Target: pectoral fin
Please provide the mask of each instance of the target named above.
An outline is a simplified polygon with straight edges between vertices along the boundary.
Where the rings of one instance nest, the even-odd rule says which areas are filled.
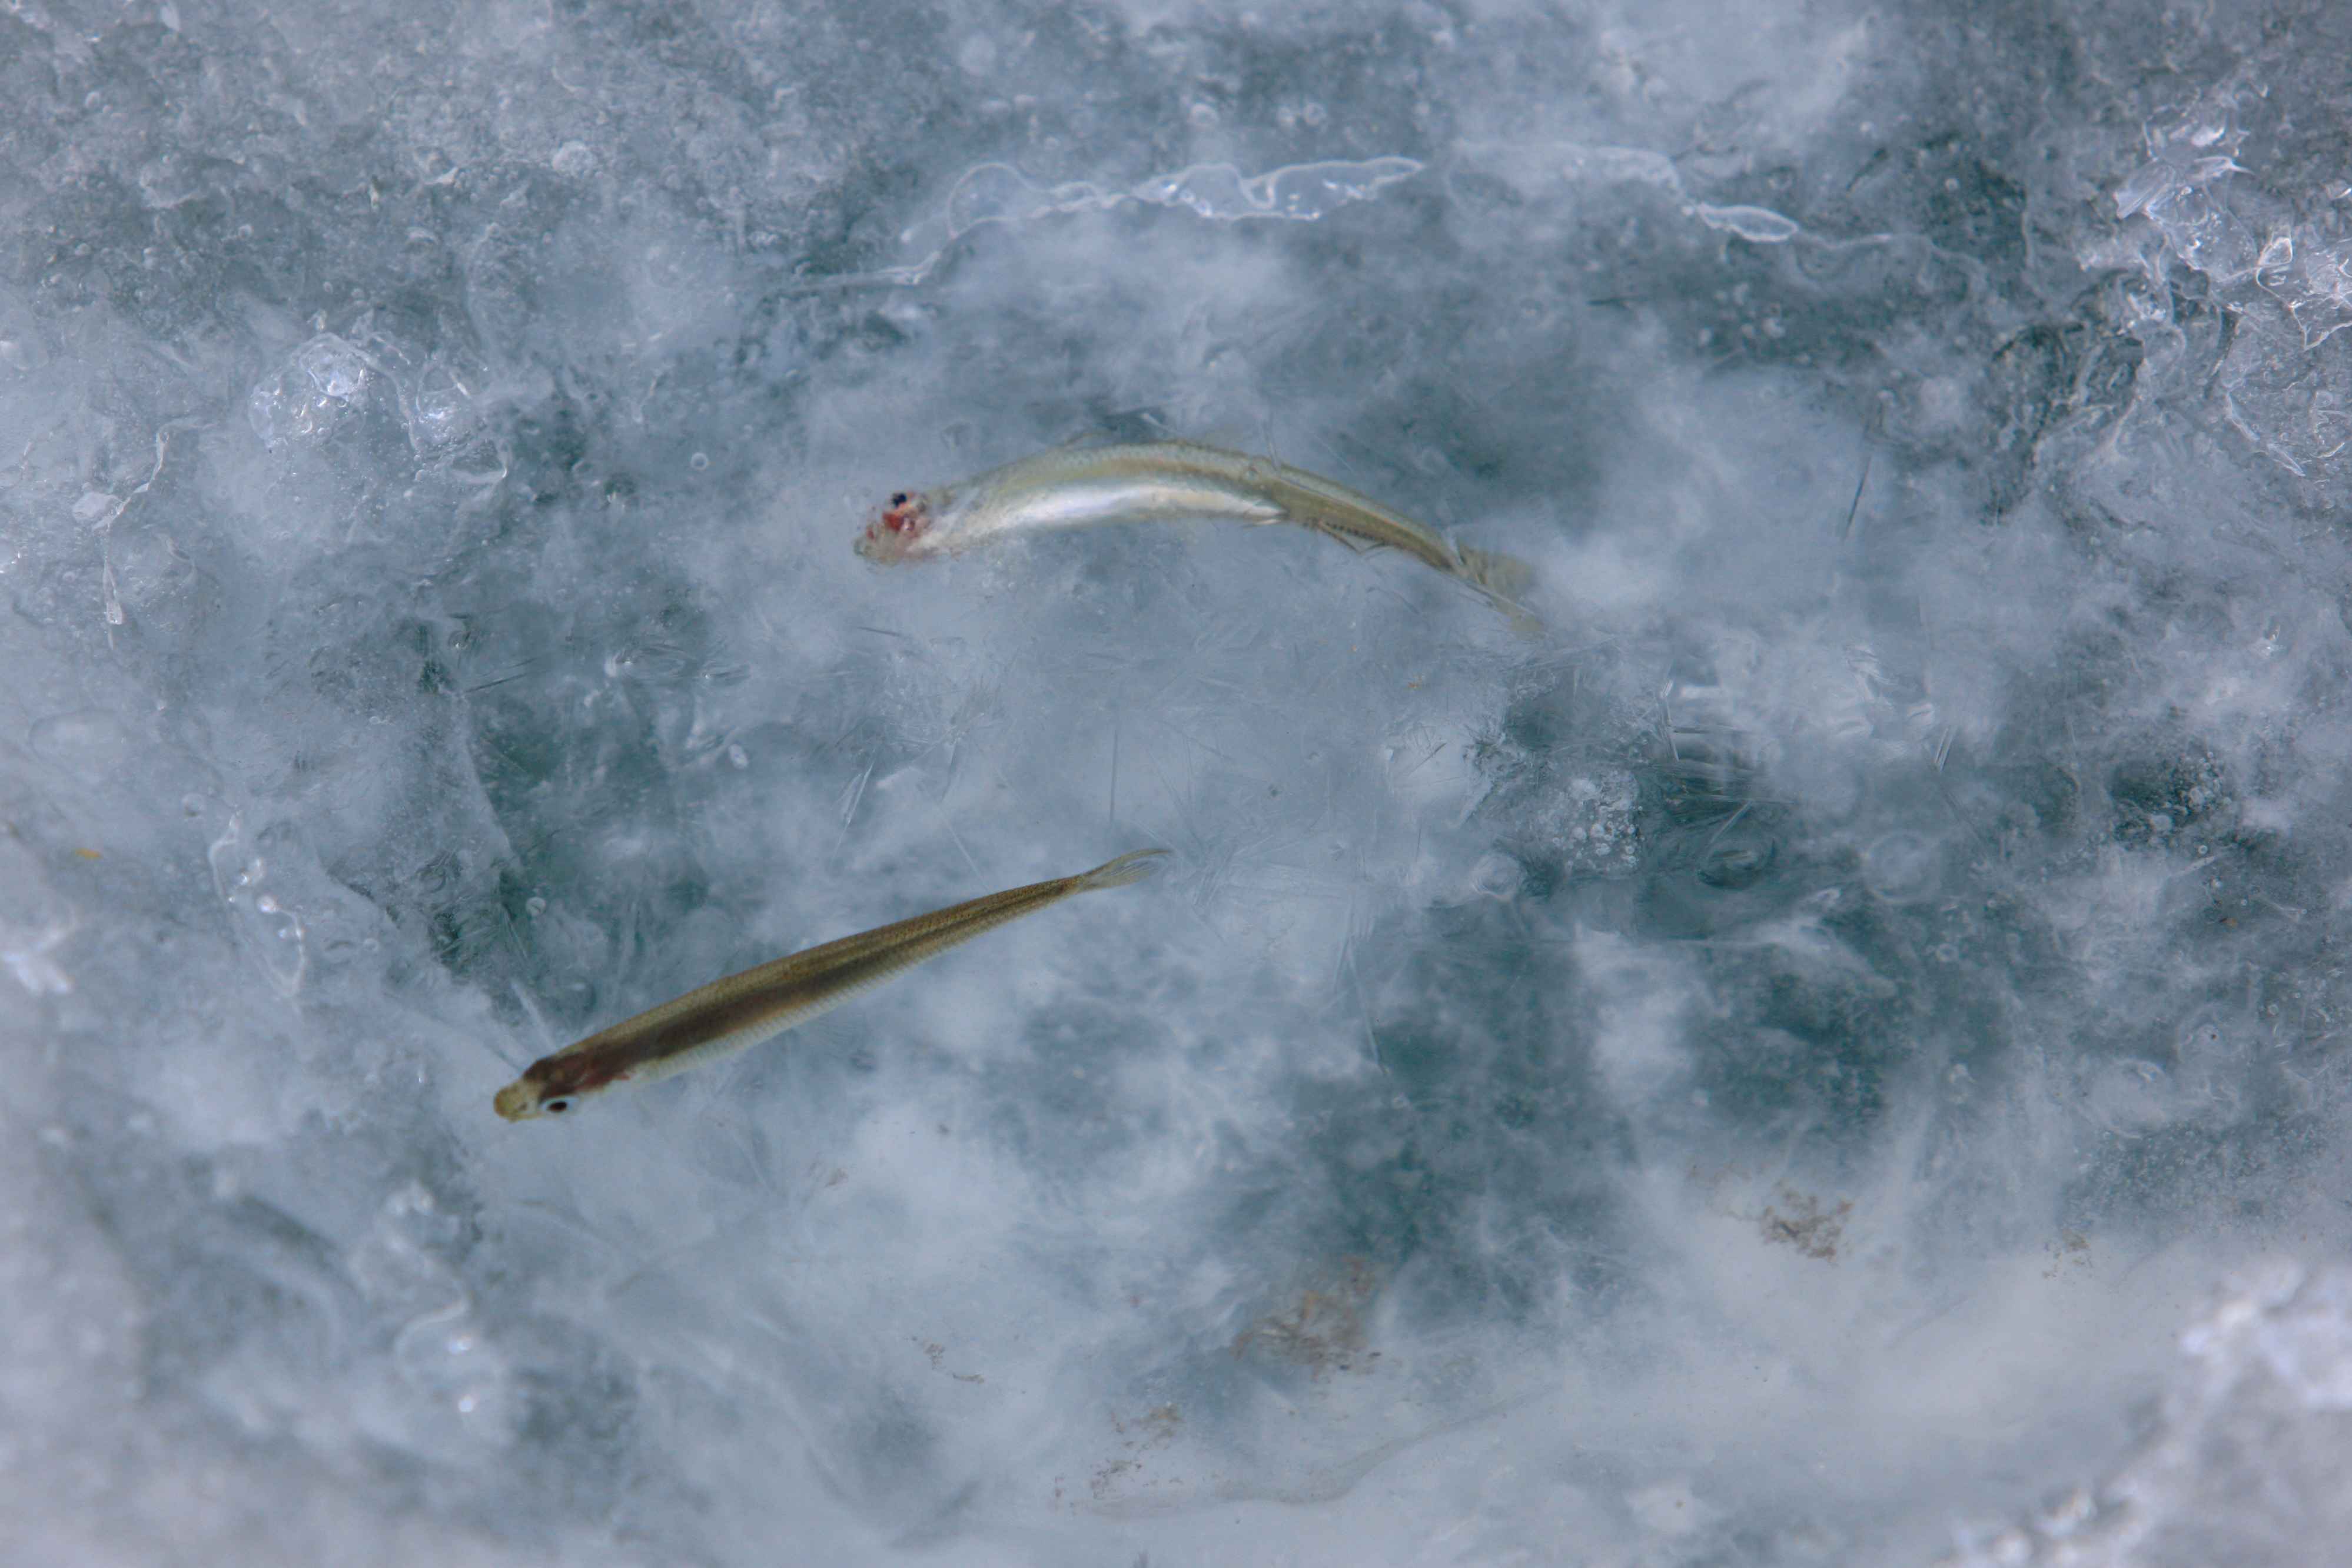
[[[1266,521],[1291,521],[1311,531],[1339,542],[1359,555],[1371,552],[1386,547],[1379,542],[1362,538],[1317,520],[1298,518],[1277,512]]]

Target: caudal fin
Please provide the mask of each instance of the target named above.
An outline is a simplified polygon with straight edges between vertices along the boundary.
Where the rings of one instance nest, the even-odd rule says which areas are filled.
[[[1481,591],[1508,616],[1515,628],[1524,635],[1534,635],[1542,629],[1541,621],[1519,601],[1521,595],[1534,583],[1534,570],[1528,563],[1508,554],[1455,543],[1454,549],[1459,561],[1458,574]]]
[[[1151,874],[1156,868],[1152,862],[1169,851],[1155,847],[1129,852],[1080,875],[1076,879],[1080,885],[1076,890],[1085,891],[1120,887],[1136,882]]]

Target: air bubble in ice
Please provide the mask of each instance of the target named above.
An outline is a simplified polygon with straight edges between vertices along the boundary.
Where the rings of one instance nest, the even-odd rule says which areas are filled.
[[[362,402],[368,373],[367,357],[345,339],[331,332],[319,334],[298,346],[278,372],[257,384],[247,396],[247,419],[266,446],[276,447],[290,440],[320,438],[333,428],[341,416]]]
[[[1864,885],[1874,896],[1891,903],[1907,903],[1932,897],[1940,883],[1940,853],[1934,841],[1909,830],[1898,830],[1877,838],[1864,852],[1862,872]]]
[[[366,361],[353,346],[333,333],[322,333],[295,350],[294,362],[322,396],[347,402],[360,392],[367,373]]]
[[[1767,208],[1750,205],[1718,206],[1697,203],[1689,210],[1707,227],[1734,234],[1751,242],[1760,244],[1784,244],[1801,232],[1801,226],[1794,221]]]
[[[1507,899],[1517,893],[1522,882],[1522,873],[1517,863],[1507,856],[1497,853],[1489,853],[1479,859],[1471,869],[1468,879],[1472,890],[1479,896],[1494,899]]]

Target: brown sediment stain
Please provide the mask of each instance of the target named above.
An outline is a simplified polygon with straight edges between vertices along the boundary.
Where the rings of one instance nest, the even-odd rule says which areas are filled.
[[[1179,1405],[1171,1403],[1153,1407],[1139,1417],[1123,1420],[1115,1411],[1111,1415],[1112,1426],[1121,1439],[1122,1453],[1108,1460],[1089,1477],[1088,1489],[1096,1501],[1108,1500],[1119,1478],[1144,1468],[1146,1455],[1172,1442],[1183,1422]],[[1145,1484],[1158,1486],[1161,1481],[1155,1479]]]
[[[2052,1260],[2050,1267],[2043,1271],[2044,1279],[2055,1279],[2070,1266],[2079,1269],[2092,1267],[2091,1246],[2088,1237],[2078,1231],[2065,1228],[2057,1239],[2046,1244],[2044,1249]]]
[[[1113,1458],[1097,1470],[1089,1479],[1089,1491],[1097,1501],[1106,1500],[1118,1477],[1138,1468],[1139,1461],[1132,1458]]]
[[[945,1372],[956,1381],[976,1384],[984,1384],[986,1380],[983,1374],[954,1372],[943,1366],[942,1358],[947,1348],[939,1342],[925,1340],[919,1336],[909,1336],[909,1340],[921,1347],[932,1369]]]
[[[1293,1306],[1257,1320],[1237,1336],[1232,1347],[1236,1357],[1253,1352],[1305,1367],[1318,1380],[1333,1370],[1368,1372],[1381,1352],[1366,1349],[1365,1316],[1381,1283],[1369,1261],[1358,1256],[1341,1258],[1335,1275],[1301,1292]]]
[[[1769,1205],[1759,1218],[1759,1228],[1766,1242],[1790,1246],[1805,1257],[1826,1261],[1836,1259],[1844,1223],[1853,1207],[1852,1200],[1840,1200],[1833,1208],[1824,1208],[1818,1197],[1784,1184],[1779,1190],[1779,1201],[1787,1206],[1787,1214]]]
[[[1174,1438],[1182,1423],[1181,1408],[1173,1402],[1150,1408],[1131,1426],[1113,1413],[1112,1419],[1115,1431],[1129,1439],[1126,1446],[1130,1448],[1140,1447],[1148,1448],[1164,1447]]]

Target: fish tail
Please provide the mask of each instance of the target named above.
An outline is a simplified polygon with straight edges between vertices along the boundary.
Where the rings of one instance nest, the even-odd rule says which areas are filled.
[[[1456,543],[1455,548],[1461,575],[1486,592],[1501,599],[1515,600],[1534,582],[1534,569],[1524,560],[1501,552],[1486,551]]]
[[[1519,602],[1519,597],[1534,582],[1534,570],[1528,563],[1504,552],[1486,551],[1455,543],[1459,574],[1483,593],[1508,616],[1515,628],[1526,636],[1541,631],[1541,620]]]
[[[1169,853],[1165,849],[1154,847],[1127,853],[1073,879],[1079,885],[1073,890],[1081,892],[1124,886],[1136,882],[1151,874],[1154,869],[1153,860]]]

